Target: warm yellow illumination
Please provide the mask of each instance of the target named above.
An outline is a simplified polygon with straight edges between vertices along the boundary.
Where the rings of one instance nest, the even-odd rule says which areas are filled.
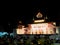
[[[33,22],[44,22],[46,20],[36,20]]]
[[[57,25],[55,24],[57,23],[53,22],[54,25]]]
[[[19,23],[22,23],[22,21],[19,21]]]
[[[43,15],[39,12],[38,13],[36,16],[38,18],[42,18]]]

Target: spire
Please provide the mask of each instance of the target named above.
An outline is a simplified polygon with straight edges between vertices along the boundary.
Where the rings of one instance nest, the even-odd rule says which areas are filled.
[[[22,21],[19,21],[19,23],[22,23]]]
[[[18,24],[22,25],[22,21],[19,21]]]
[[[45,18],[46,19],[48,19],[47,15]]]
[[[34,22],[34,18],[33,16],[33,20]]]
[[[45,21],[49,21],[48,20],[47,14],[44,18]]]

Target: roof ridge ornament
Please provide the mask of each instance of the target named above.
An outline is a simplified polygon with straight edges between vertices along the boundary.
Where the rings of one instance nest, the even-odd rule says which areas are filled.
[[[38,12],[36,16],[38,18],[42,18],[43,17],[42,13]]]

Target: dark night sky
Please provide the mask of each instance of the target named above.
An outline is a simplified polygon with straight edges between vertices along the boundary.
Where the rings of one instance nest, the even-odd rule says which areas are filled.
[[[12,32],[12,28],[15,28],[18,23],[19,20],[22,20],[23,23],[26,24],[31,22],[33,17],[38,11],[39,9],[43,14],[45,17],[47,15],[49,19],[49,20],[53,21],[57,21],[55,22],[60,23],[60,14],[59,1],[53,1],[41,0],[27,1],[23,1],[23,0],[19,2],[10,2],[4,3],[6,2],[1,3],[1,7],[0,10],[1,8],[0,12],[1,10],[0,17],[0,25],[6,30],[4,31],[8,31],[10,29]],[[10,23],[10,27],[9,26]]]

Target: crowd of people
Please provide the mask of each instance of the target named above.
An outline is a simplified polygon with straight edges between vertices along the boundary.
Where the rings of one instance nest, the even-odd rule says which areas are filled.
[[[19,35],[17,37],[9,36],[5,37],[7,36],[1,37],[0,38],[0,45],[49,45],[47,44],[52,45],[54,45],[52,44],[56,42],[56,40],[54,39],[50,39],[48,36],[46,37],[34,36],[29,36],[31,37],[27,36],[23,36]]]

